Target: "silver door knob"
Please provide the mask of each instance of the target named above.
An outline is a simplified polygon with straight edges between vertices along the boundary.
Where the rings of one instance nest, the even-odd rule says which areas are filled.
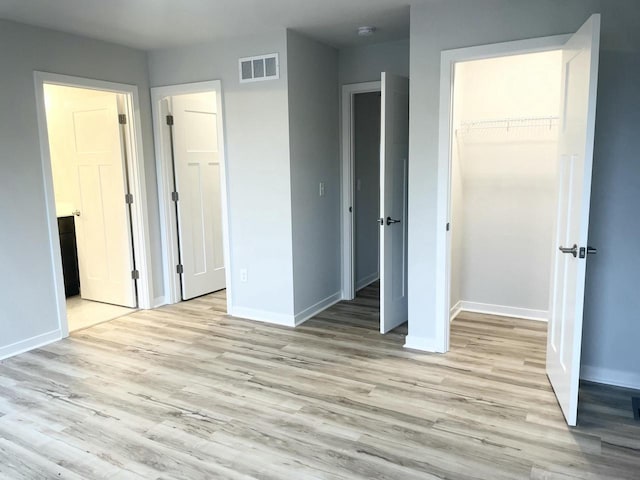
[[[572,254],[574,258],[577,257],[578,252],[578,248],[576,244],[574,244],[573,247],[569,248],[560,246],[559,249],[562,253]]]
[[[75,216],[79,216],[77,217],[81,216],[81,212],[79,210],[75,210],[71,213]]]

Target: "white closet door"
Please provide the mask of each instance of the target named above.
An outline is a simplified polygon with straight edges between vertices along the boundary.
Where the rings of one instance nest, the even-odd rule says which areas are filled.
[[[185,300],[225,288],[225,267],[223,249],[221,196],[221,173],[218,149],[218,130],[215,93],[209,93],[182,95],[172,97],[171,106],[174,119],[174,154],[177,189],[179,194],[178,209],[178,224],[180,239],[180,251],[183,268],[182,281],[182,295]]]
[[[381,95],[381,160],[380,164],[381,198],[380,213],[381,221],[380,266],[381,288],[380,325],[381,333],[386,333],[408,320],[407,277],[407,202],[409,118],[409,82],[408,78],[382,72]]]
[[[600,15],[593,15],[568,41],[563,52],[563,66],[561,116],[559,143],[559,190],[557,240],[555,255],[550,322],[548,328],[547,373],[568,424],[576,426],[578,399],[586,262],[595,122],[600,26]]]
[[[81,298],[135,308],[136,304],[135,282],[132,278],[133,258],[129,214],[125,201],[124,148],[118,116],[117,95],[101,95],[75,102],[67,106],[69,125],[68,149],[77,172],[78,194],[75,203],[76,214],[75,221],[77,240]]]

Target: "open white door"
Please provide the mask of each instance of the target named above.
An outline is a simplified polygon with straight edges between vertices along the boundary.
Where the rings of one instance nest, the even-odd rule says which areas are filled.
[[[218,125],[216,95],[214,91],[208,93],[188,94],[171,97],[171,107],[173,118],[173,141],[176,183],[178,195],[178,223],[180,256],[182,264],[182,296],[185,300],[226,288],[222,223],[221,168],[218,150]]]
[[[380,228],[382,229],[380,237],[380,276],[381,280],[380,291],[380,333],[386,333],[408,320],[407,279],[407,200],[409,120],[409,82],[407,78],[382,72],[381,95],[381,145],[380,180],[381,186],[380,203]]]
[[[571,427],[576,425],[577,415],[585,280],[591,183],[596,107],[600,25],[600,15],[594,15],[568,40],[563,53],[563,73],[562,82],[561,125],[559,137],[559,165],[558,218],[551,298],[551,314],[548,329],[547,362],[547,373],[567,422]]]
[[[75,204],[75,220],[81,292],[81,298],[135,308],[137,304],[135,282],[132,277],[133,265],[133,254],[129,213],[124,195],[129,192],[126,185],[124,144],[121,134],[117,101],[117,94],[104,93],[68,104],[67,108],[68,130],[68,153],[77,172],[78,189]]]

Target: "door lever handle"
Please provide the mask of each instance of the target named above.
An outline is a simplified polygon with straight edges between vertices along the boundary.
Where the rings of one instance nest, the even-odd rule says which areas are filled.
[[[576,244],[574,244],[573,247],[569,248],[560,246],[559,249],[562,253],[572,254],[574,258],[577,257],[578,252],[578,248]]]
[[[388,216],[386,219],[386,224],[389,225],[397,223],[401,223],[401,220],[392,219],[392,218]]]
[[[593,247],[589,246],[585,247],[581,247],[579,250],[579,259],[583,259],[587,257],[587,255],[593,255],[597,253],[597,249]]]

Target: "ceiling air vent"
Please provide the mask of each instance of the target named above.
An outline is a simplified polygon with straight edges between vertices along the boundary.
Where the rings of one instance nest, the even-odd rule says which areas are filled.
[[[279,79],[279,67],[278,54],[274,53],[270,54],[241,58],[239,58],[239,64],[240,82],[243,83]]]

